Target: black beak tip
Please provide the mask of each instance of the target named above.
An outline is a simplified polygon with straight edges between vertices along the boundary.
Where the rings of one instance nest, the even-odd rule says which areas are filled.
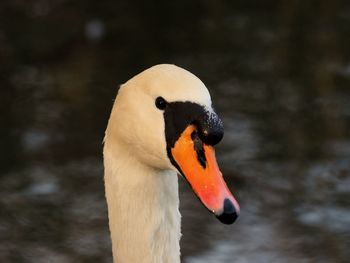
[[[223,211],[220,215],[216,215],[217,218],[224,224],[233,224],[236,220],[237,219],[239,214],[237,212],[234,206],[230,200],[229,199],[225,199],[224,203],[224,207]]]

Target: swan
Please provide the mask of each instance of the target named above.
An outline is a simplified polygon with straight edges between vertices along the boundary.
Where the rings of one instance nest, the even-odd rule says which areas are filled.
[[[201,80],[188,71],[175,65],[163,64],[151,67],[132,78],[120,87],[110,115],[105,134],[103,154],[104,158],[104,179],[114,263],[180,263],[180,252],[179,241],[181,237],[177,173],[183,176],[188,182],[199,199],[222,223],[232,224],[239,215],[240,208],[224,181],[216,161],[213,145],[217,144],[223,137],[223,124],[213,109],[209,92]]]

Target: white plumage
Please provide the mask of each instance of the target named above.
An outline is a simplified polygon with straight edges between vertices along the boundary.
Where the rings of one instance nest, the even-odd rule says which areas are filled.
[[[180,262],[180,254],[179,241],[181,237],[177,173],[167,155],[163,113],[155,107],[154,102],[157,97],[161,96],[170,102],[175,101],[188,101],[198,103],[211,111],[211,101],[209,93],[204,84],[193,74],[179,67],[172,65],[163,64],[155,66],[141,73],[122,85],[119,91],[112,110],[105,136],[104,155],[105,177],[105,186],[113,251],[114,261],[118,263],[175,263]]]

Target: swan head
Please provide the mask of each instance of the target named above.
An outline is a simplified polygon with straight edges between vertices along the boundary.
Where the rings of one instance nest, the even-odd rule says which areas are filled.
[[[145,165],[160,170],[174,170],[185,177],[200,200],[222,223],[229,224],[234,222],[239,214],[239,206],[223,179],[215,158],[214,145],[220,142],[224,133],[223,124],[213,109],[209,92],[201,80],[186,70],[174,65],[162,64],[152,67],[140,73],[121,86],[114,104],[106,133],[107,138],[116,138],[132,156]]]

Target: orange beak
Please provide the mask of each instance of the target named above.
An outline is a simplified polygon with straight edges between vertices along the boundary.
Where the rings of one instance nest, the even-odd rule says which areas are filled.
[[[179,167],[180,171],[188,181],[194,191],[201,201],[209,210],[215,214],[220,221],[226,224],[232,224],[239,215],[240,207],[228,188],[219,169],[215,156],[215,151],[212,146],[204,144],[199,138],[196,129],[194,125],[189,125],[184,131],[176,142],[171,151],[172,156]]]

